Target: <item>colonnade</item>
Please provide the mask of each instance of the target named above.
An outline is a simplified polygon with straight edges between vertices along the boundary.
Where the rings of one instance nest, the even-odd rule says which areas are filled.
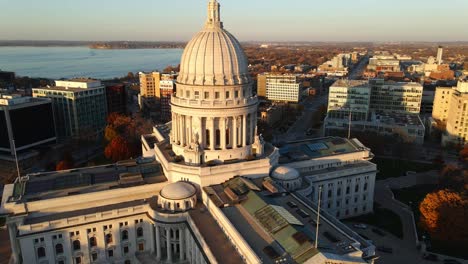
[[[257,119],[256,115],[251,113],[237,116],[221,117],[196,117],[179,114],[172,112],[172,143],[182,146],[187,146],[196,141],[203,149],[216,150],[233,149],[247,146],[253,144],[255,130]]]
[[[168,263],[185,262],[197,264],[207,263],[191,235],[190,231],[184,226],[157,225],[155,226],[156,236],[156,256],[159,261]]]

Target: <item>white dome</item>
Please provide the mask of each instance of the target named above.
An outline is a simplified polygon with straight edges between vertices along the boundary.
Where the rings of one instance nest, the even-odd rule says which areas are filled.
[[[175,182],[177,183],[172,183],[164,187],[163,188],[160,192],[160,196],[161,196],[166,199],[171,200],[180,200],[192,197],[196,194],[196,190],[194,186],[186,182]]]
[[[208,19],[203,30],[196,34],[193,38],[187,45],[182,56],[179,76],[177,80],[179,84],[194,85],[210,85],[215,86],[222,85],[237,85],[250,83],[250,79],[248,71],[248,60],[240,44],[236,38],[224,29],[219,16],[219,4],[214,0],[209,2],[208,15]]]
[[[285,166],[282,166],[278,167],[273,171],[271,176],[275,179],[277,180],[288,181],[298,179],[300,176],[299,172],[296,169]]]

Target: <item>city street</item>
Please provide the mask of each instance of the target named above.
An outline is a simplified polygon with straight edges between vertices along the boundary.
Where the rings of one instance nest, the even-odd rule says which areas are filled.
[[[319,132],[308,136],[306,134],[307,130],[312,128],[313,124],[313,116],[315,112],[319,110],[320,106],[327,105],[328,95],[324,93],[323,95],[319,95],[310,99],[305,100],[302,104],[304,107],[303,113],[296,121],[288,130],[286,134],[277,138],[282,138],[286,141],[292,141],[312,137],[316,137],[321,135],[321,131],[317,131]]]

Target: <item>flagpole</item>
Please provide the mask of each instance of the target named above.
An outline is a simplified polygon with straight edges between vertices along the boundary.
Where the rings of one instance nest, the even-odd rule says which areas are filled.
[[[15,140],[12,140],[14,153],[15,154],[15,158],[17,173],[17,179],[19,180],[21,176],[20,175],[19,163],[18,160],[16,147],[15,142]]]

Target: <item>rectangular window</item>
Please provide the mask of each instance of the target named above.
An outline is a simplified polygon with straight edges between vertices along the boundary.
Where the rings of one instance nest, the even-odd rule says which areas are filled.
[[[226,91],[226,99],[229,99],[230,97],[230,92],[228,91]]]
[[[127,254],[129,252],[129,248],[130,247],[126,246],[124,248],[124,253]]]
[[[139,243],[138,246],[139,251],[144,251],[144,243]]]
[[[195,91],[194,94],[195,99],[199,99],[199,91]]]
[[[219,92],[215,92],[215,99],[219,99],[220,97],[220,93]]]
[[[96,252],[93,252],[91,256],[92,256],[92,260],[95,261],[97,260],[98,256]]]
[[[238,98],[239,96],[239,91],[235,91],[235,98]]]
[[[209,99],[209,92],[204,92],[204,99]]]
[[[186,91],[186,98],[190,98],[190,91]]]
[[[108,257],[113,257],[113,250],[108,250]]]

